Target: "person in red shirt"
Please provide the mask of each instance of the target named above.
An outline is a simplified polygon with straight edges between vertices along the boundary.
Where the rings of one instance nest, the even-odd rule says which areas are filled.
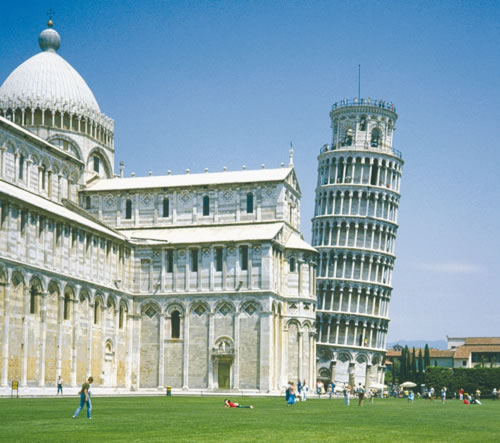
[[[225,399],[224,402],[225,408],[254,408],[254,406],[253,405],[245,406],[241,405],[238,403],[234,403],[230,400],[229,399]]]

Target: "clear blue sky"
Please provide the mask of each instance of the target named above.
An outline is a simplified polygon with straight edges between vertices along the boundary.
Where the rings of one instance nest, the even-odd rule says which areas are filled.
[[[277,167],[287,160],[290,139],[294,143],[296,167],[302,189],[302,231],[310,241],[316,177],[316,158],[322,144],[330,142],[329,111],[332,102],[357,95],[357,64],[362,64],[361,95],[395,102],[399,116],[394,146],[405,158],[389,339],[442,339],[447,335],[500,336],[500,232],[499,153],[500,3],[496,1],[207,1],[44,1],[4,2],[0,16],[0,78],[2,82],[13,69],[38,50],[37,35],[46,26],[48,8],[55,9],[54,23],[63,40],[59,53],[79,71],[93,91],[103,112],[115,119],[116,162],[125,161],[127,174],[165,174],[168,169],[180,174],[188,167],[194,172],[241,168],[243,164],[248,168]]]

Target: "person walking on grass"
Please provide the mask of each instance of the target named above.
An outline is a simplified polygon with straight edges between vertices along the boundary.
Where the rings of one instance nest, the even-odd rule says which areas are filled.
[[[360,382],[357,391],[359,401],[358,406],[361,407],[363,406],[363,402],[365,397],[365,389],[364,387]]]
[[[91,419],[91,404],[89,388],[93,381],[93,377],[89,377],[87,382],[83,383],[80,393],[80,404],[73,415],[73,419],[77,418],[77,417],[85,404],[87,407],[87,415],[88,419]]]
[[[442,387],[441,394],[441,398],[442,404],[445,404],[446,400],[446,395],[447,389],[446,387]]]
[[[350,406],[350,389],[348,385],[345,385],[343,390],[344,402],[345,406]]]
[[[61,377],[62,376],[58,376],[57,383],[57,394],[55,395],[59,395],[59,392],[62,396],[63,394],[63,387],[62,385],[63,381]]]

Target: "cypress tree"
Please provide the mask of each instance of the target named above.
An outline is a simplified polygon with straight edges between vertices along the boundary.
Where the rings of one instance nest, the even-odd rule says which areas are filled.
[[[414,346],[412,350],[411,363],[411,375],[412,381],[417,382],[417,368],[416,351]]]
[[[407,345],[405,346],[406,364],[405,362],[406,368],[405,381],[409,380],[409,379],[411,375],[411,354]]]
[[[399,381],[402,382],[406,381],[406,357],[405,348],[403,348],[401,352],[400,362],[400,377]]]
[[[418,376],[418,380],[420,384],[424,382],[424,365],[423,360],[422,351],[420,348],[419,352],[418,361],[418,369],[419,373]]]
[[[424,369],[431,367],[431,365],[430,352],[428,344],[425,345],[424,354]]]

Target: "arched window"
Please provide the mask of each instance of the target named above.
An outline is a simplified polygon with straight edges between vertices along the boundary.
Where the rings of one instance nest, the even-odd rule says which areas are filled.
[[[204,196],[203,199],[203,216],[208,216],[210,213],[210,201],[209,196]]]
[[[132,201],[129,199],[127,199],[126,204],[126,210],[125,219],[132,219]]]
[[[344,145],[349,146],[351,146],[353,141],[353,132],[350,128],[346,130],[346,132],[344,141]]]
[[[100,169],[100,160],[98,156],[94,156],[93,159],[93,170],[98,173]]]
[[[91,209],[91,198],[90,196],[86,196],[85,200],[86,202],[86,209]]]
[[[366,129],[367,123],[366,121],[366,117],[364,116],[362,116],[360,122],[360,128],[359,126],[360,131],[365,131]]]
[[[163,200],[163,217],[169,217],[169,199],[165,197]]]
[[[243,272],[248,270],[248,252],[249,250],[247,245],[242,245],[244,246],[240,246],[240,268]]]
[[[180,338],[180,314],[177,310],[172,313],[171,318],[171,337],[172,339],[176,339]]]
[[[290,272],[295,272],[296,265],[295,264],[295,260],[292,256],[292,258],[290,258],[289,262],[289,266]]]
[[[373,185],[377,185],[378,166],[378,164],[376,160],[372,167],[370,184]]]
[[[247,195],[247,213],[253,213],[254,209],[253,195],[250,191]]]
[[[378,147],[380,143],[380,139],[381,135],[380,131],[378,128],[374,128],[371,133],[371,146],[374,147]]]
[[[66,294],[64,297],[64,303],[63,316],[64,320],[69,320],[70,318],[70,303],[71,299],[69,294]]]

